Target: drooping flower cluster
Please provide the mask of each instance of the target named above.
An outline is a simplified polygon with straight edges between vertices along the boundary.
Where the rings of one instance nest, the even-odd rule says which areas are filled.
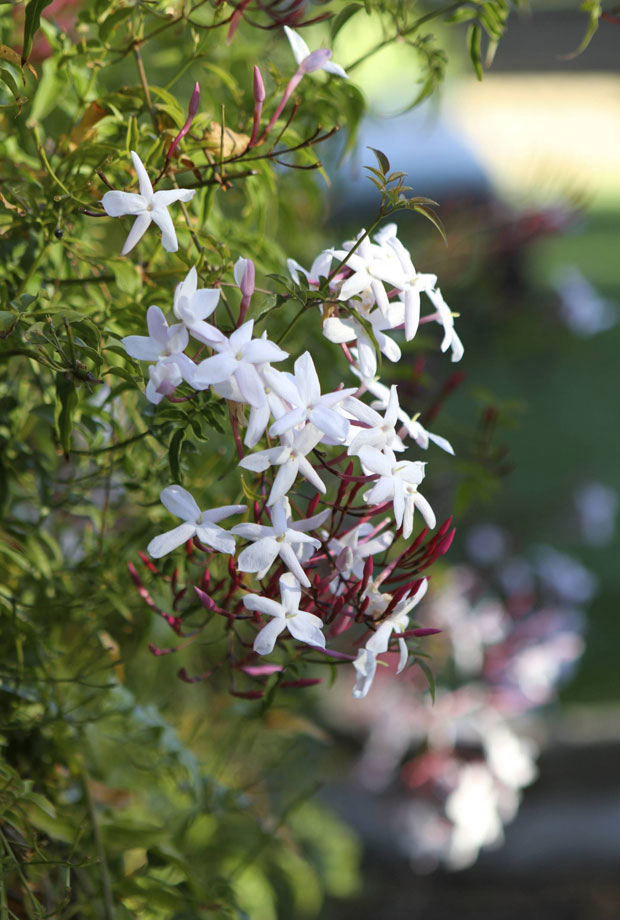
[[[128,335],[122,341],[129,357],[148,363],[147,399],[156,405],[184,385],[196,394],[206,390],[227,401],[241,469],[255,474],[253,519],[225,529],[219,522],[248,510],[244,503],[202,510],[191,493],[176,483],[161,492],[162,504],[183,522],[149,542],[150,557],[158,559],[185,543],[207,554],[207,573],[196,588],[203,607],[218,613],[223,612],[247,632],[248,621],[261,628],[252,645],[254,654],[271,654],[292,639],[322,653],[355,663],[355,697],[366,696],[382,656],[396,642],[400,652],[399,671],[405,669],[416,640],[429,633],[410,626],[410,614],[426,593],[428,581],[420,574],[449,547],[453,535],[449,520],[425,543],[428,530],[436,528],[436,516],[421,490],[426,463],[402,457],[410,438],[418,449],[428,449],[431,442],[452,454],[450,442],[432,433],[400,406],[397,386],[386,387],[378,380],[376,346],[392,362],[400,360],[399,330],[409,342],[423,323],[435,322],[443,327],[442,352],[451,349],[453,362],[464,352],[434,275],[417,273],[393,223],[371,237],[363,230],[354,241],[318,255],[309,272],[289,260],[290,275],[296,284],[303,272],[323,314],[322,331],[328,340],[341,346],[353,378],[325,393],[309,350],[295,358],[292,371],[282,368],[290,355],[246,318],[255,290],[255,266],[249,258],[238,258],[233,275],[242,297],[237,322],[231,330],[214,321],[220,290],[201,287],[196,266],[176,286],[168,316],[160,306],[149,306],[146,317],[147,335]],[[193,190],[155,191],[139,156],[131,152],[141,194],[111,191],[103,197],[104,208],[112,217],[130,213],[137,218],[122,253],[130,252],[152,220],[161,228],[164,249],[175,252],[178,240],[167,207],[175,201],[190,201]],[[298,35],[286,29],[298,66],[269,125],[257,136],[265,89],[255,71],[255,121],[251,144],[260,144],[281,112],[293,88],[304,75],[320,68],[343,78],[344,70],[331,63],[328,49],[310,52]],[[228,556],[227,578],[217,580],[216,596],[210,596],[204,585],[222,566],[217,556]],[[353,644],[356,654],[326,647],[355,626]],[[304,517],[299,508],[299,498],[309,486],[316,492]],[[412,544],[417,509],[427,526]],[[255,575],[259,591],[251,591],[247,574]],[[386,557],[393,543],[398,552],[390,562]],[[432,311],[424,313],[422,294]],[[238,424],[246,425],[242,444]],[[192,111],[181,133],[190,129]],[[249,637],[238,631],[242,647]],[[260,613],[273,618],[261,625]]]

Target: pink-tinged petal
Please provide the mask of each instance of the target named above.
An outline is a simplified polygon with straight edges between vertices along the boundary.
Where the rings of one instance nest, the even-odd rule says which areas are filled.
[[[289,614],[295,613],[298,609],[301,598],[301,589],[299,583],[293,574],[289,572],[280,577],[279,582],[280,591],[282,599],[282,605],[285,612]]]
[[[247,594],[243,599],[243,603],[246,609],[252,611],[256,611],[274,617],[283,619],[285,615],[285,611],[283,605],[272,599],[256,594]]]
[[[303,38],[297,33],[297,32],[285,25],[284,28],[285,33],[289,41],[295,60],[298,65],[306,58],[310,55],[309,49]]]
[[[254,365],[241,360],[237,365],[235,372],[235,378],[245,402],[256,408],[260,407],[266,400],[263,382]]]
[[[325,493],[326,491],[326,486],[316,471],[305,457],[299,457],[299,473],[312,485],[320,492]]]
[[[399,660],[398,668],[396,673],[399,674],[403,671],[407,664],[408,660],[409,652],[405,640],[401,638],[397,640],[398,642],[400,655]]]
[[[158,343],[153,341],[150,337],[132,335],[123,338],[121,341],[128,355],[135,359],[143,361],[157,361],[161,354],[162,350]]]
[[[178,251],[178,243],[174,226],[172,219],[168,211],[164,208],[154,208],[150,213],[154,221],[161,231],[162,237],[162,246],[168,252],[174,252]]]
[[[320,48],[310,53],[300,64],[300,70],[307,74],[323,68],[326,63],[328,63],[332,53],[330,49]]]
[[[153,205],[155,209],[166,209],[172,204],[179,201],[186,202],[191,201],[195,193],[196,189],[171,189],[154,192],[153,201]]]
[[[165,555],[181,546],[194,536],[196,530],[194,525],[189,523],[183,523],[172,530],[158,536],[151,540],[147,547],[147,551],[152,558],[160,558]]]
[[[148,308],[146,316],[148,332],[151,338],[161,345],[162,352],[167,345],[168,333],[168,324],[162,310],[156,306],[152,306]]]
[[[220,527],[216,524],[207,522],[196,526],[196,533],[199,540],[204,544],[222,553],[232,555],[235,551],[235,541],[233,536],[224,529]]]
[[[153,381],[154,380],[149,380],[146,387],[145,394],[146,397],[152,404],[157,405],[163,400],[163,394],[159,393]]]
[[[242,513],[247,510],[247,505],[239,504],[231,505],[222,506],[205,511],[202,512],[200,520],[201,523],[208,522],[216,523],[230,516]]]
[[[134,151],[130,151],[131,156],[136,173],[138,178],[140,193],[143,197],[149,200],[153,197],[153,188],[147,172],[138,154]]]
[[[309,352],[307,350],[296,360],[294,365],[296,386],[303,400],[303,404],[308,406],[318,401],[321,395],[320,383],[313,360]]]
[[[350,320],[345,321],[337,317],[330,317],[323,322],[322,332],[325,337],[334,344],[341,344],[354,341],[358,335],[352,325]]]
[[[289,631],[294,638],[301,642],[314,646],[325,648],[326,642],[325,637],[320,627],[316,625],[313,621],[317,620],[322,624],[319,618],[301,610],[296,616],[287,619],[287,624]]]
[[[274,342],[261,338],[257,338],[249,342],[243,349],[243,360],[255,364],[282,361],[289,357],[288,353],[279,348]]]
[[[405,309],[405,335],[407,342],[413,339],[418,329],[420,314],[420,292],[408,286],[405,291],[404,299]]]
[[[286,628],[286,620],[277,618],[270,621],[257,635],[254,641],[253,646],[254,651],[261,655],[268,655],[273,651],[277,638]]]
[[[364,648],[359,650],[353,665],[356,671],[356,682],[353,691],[354,698],[359,699],[364,698],[368,693],[373,681],[376,670],[376,661],[373,653]]]
[[[278,548],[280,557],[285,564],[303,587],[310,588],[310,582],[301,566],[299,561],[292,548],[289,544],[283,542],[276,544]]]
[[[334,410],[322,406],[318,406],[309,413],[310,422],[322,433],[332,438],[337,441],[344,441],[348,435],[350,425],[349,420],[345,417],[340,415]]]
[[[366,643],[366,648],[377,655],[387,651],[391,635],[394,629],[394,622],[387,620],[381,624],[373,635]]]
[[[108,215],[112,217],[117,217],[127,215],[136,215],[144,212],[148,203],[141,195],[119,191],[109,191],[102,198],[101,203]]]
[[[267,505],[272,505],[282,499],[288,492],[296,480],[299,467],[299,462],[297,458],[292,457],[281,465],[275,478],[272,487],[267,503]]]
[[[331,61],[329,61],[322,65],[322,69],[327,72],[334,74],[343,78],[348,79],[348,76],[343,68],[339,65]]]
[[[298,425],[302,424],[306,418],[306,410],[303,408],[296,408],[282,416],[273,423],[269,430],[269,434],[273,437],[280,436]]]
[[[426,523],[430,529],[434,529],[436,525],[436,517],[428,501],[420,493],[416,493],[415,498],[415,503],[422,515]]]
[[[197,503],[191,494],[185,489],[179,485],[175,484],[164,489],[160,494],[160,500],[166,509],[176,516],[185,521],[197,522],[201,513]]]
[[[143,212],[138,215],[135,220],[121,251],[121,255],[126,255],[131,251],[142,237],[148,228],[151,222],[151,212]]]
[[[195,381],[199,384],[204,384],[208,385],[222,382],[234,374],[239,362],[229,353],[225,352],[221,352],[206,359],[198,364],[194,377]]]

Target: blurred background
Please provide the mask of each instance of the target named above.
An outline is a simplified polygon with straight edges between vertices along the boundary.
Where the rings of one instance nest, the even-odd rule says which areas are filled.
[[[415,191],[438,200],[450,245],[420,236],[407,217],[398,225],[419,270],[436,272],[449,305],[461,314],[459,329],[466,344],[463,374],[433,417],[431,429],[449,438],[456,448],[457,538],[448,560],[458,568],[436,575],[434,604],[423,614],[425,625],[443,626],[450,638],[429,640],[438,686],[433,714],[411,710],[412,694],[385,674],[362,714],[344,695],[338,707],[325,700],[325,723],[340,733],[343,749],[331,758],[334,777],[343,775],[343,760],[352,772],[326,789],[325,797],[364,840],[364,894],[356,905],[339,906],[325,916],[383,918],[512,917],[609,918],[620,916],[620,843],[619,593],[617,384],[620,288],[616,254],[620,228],[620,80],[617,55],[618,25],[604,22],[584,54],[573,56],[583,34],[583,18],[561,1],[512,17],[491,69],[478,84],[459,46],[451,50],[448,80],[438,96],[406,112],[418,89],[405,50],[387,50],[359,67],[356,77],[373,102],[373,116],[364,123],[353,159],[331,197],[330,216],[352,231],[373,191],[362,175],[370,145],[385,151],[395,168],[406,170]],[[398,379],[414,396],[423,394],[423,368],[413,355],[408,379]],[[475,452],[493,476],[479,479],[471,463]],[[354,56],[363,54],[367,25],[361,21]],[[479,442],[464,446],[464,432],[478,425]]]

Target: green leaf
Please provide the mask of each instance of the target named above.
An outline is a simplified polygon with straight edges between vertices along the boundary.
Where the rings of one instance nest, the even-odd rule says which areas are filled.
[[[43,11],[53,0],[30,0],[26,8],[24,30],[24,37],[22,55],[21,59],[22,65],[27,61],[31,53],[34,37],[40,26],[40,18]]]
[[[185,436],[185,429],[178,429],[174,434],[170,442],[169,449],[169,464],[173,482],[182,483],[182,477],[180,467],[180,456],[182,444]]]
[[[423,215],[434,225],[441,235],[447,246],[447,236],[442,221],[432,209],[422,205],[414,205],[412,209]]]
[[[601,4],[598,0],[584,0],[579,9],[581,11],[589,14],[588,24],[583,38],[579,45],[575,51],[561,58],[567,60],[574,58],[581,54],[588,46],[593,36],[598,29],[599,21],[603,11]]]
[[[483,72],[481,56],[481,48],[482,30],[479,24],[475,24],[469,27],[467,40],[470,57],[479,81],[483,80]]]
[[[428,664],[422,658],[416,658],[415,662],[423,672],[426,678],[433,703],[435,702],[435,681],[433,673]]]
[[[330,31],[332,42],[342,28],[353,15],[363,8],[363,4],[360,2],[352,2],[341,10],[334,18],[331,23]]]
[[[72,379],[63,373],[57,373],[56,378],[56,420],[59,439],[66,459],[68,458],[70,449],[73,420],[73,414],[79,400],[75,384]]]
[[[385,154],[381,151],[373,147],[368,146],[368,150],[369,148],[375,155],[383,174],[387,174],[390,170],[390,164],[389,160]]]

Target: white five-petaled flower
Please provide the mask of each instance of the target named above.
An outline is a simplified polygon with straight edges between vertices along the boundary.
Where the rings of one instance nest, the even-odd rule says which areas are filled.
[[[143,361],[158,362],[149,368],[149,382],[146,389],[146,395],[150,402],[157,404],[166,396],[170,396],[183,380],[192,385],[195,366],[188,356],[183,353],[188,343],[188,334],[183,324],[169,326],[163,313],[159,307],[151,306],[147,311],[147,320],[148,336],[131,335],[122,339],[122,345],[131,357]]]
[[[330,49],[324,48],[311,52],[302,37],[288,26],[284,26],[284,30],[291,46],[292,51],[298,66],[298,74],[303,75],[320,69],[347,79],[347,75],[343,68],[330,60],[332,53]]]
[[[400,600],[391,614],[384,621],[380,623],[376,631],[366,643],[365,648],[359,650],[357,657],[353,664],[356,671],[356,682],[353,692],[353,696],[358,699],[366,696],[372,684],[376,671],[376,656],[387,651],[393,631],[404,633],[407,629],[409,621],[409,613],[422,599],[425,595],[428,587],[428,580],[424,579],[413,596],[408,595]],[[408,656],[408,649],[404,638],[399,637],[398,642],[400,655],[397,673],[401,673],[407,664]]]
[[[295,551],[300,544],[307,543],[316,549],[320,548],[320,541],[310,536],[301,529],[305,524],[309,530],[317,526],[312,519],[302,520],[295,522],[295,530],[287,520],[287,509],[285,503],[281,501],[272,507],[272,527],[253,523],[245,523],[237,525],[231,529],[231,533],[253,542],[240,553],[237,562],[238,570],[245,572],[256,573],[260,580],[279,556],[303,587],[310,587],[310,582],[300,564]]]
[[[314,287],[318,287],[322,278],[327,279],[333,257],[330,249],[320,253],[314,260],[309,270],[304,269],[299,263],[291,258],[287,259],[287,266],[290,275],[295,284],[299,284],[299,273],[301,272],[306,278],[310,286]]]
[[[375,341],[383,355],[393,362],[398,362],[401,357],[401,350],[397,343],[383,332],[401,326],[404,321],[404,307],[400,301],[389,303],[385,315],[379,310],[367,306],[366,291],[360,301],[351,301],[350,305],[355,308],[357,313],[371,324],[374,341],[367,332],[365,327],[355,314],[343,317],[327,317],[323,323],[323,335],[330,341],[336,344],[348,343],[356,341],[357,351],[356,358],[362,377],[374,377],[377,370],[377,358]],[[369,299],[374,307],[374,299],[371,294]]]
[[[154,192],[152,185],[145,168],[138,154],[131,150],[132,161],[138,177],[140,194],[121,191],[109,191],[103,197],[101,202],[107,214],[112,217],[130,215],[136,218],[122,250],[122,255],[128,254],[141,238],[153,220],[162,232],[162,245],[167,252],[177,252],[178,243],[173,223],[167,209],[173,203],[179,201],[189,202],[195,194],[195,189],[173,189]]]
[[[439,288],[426,291],[437,311],[436,317],[438,322],[443,326],[444,332],[444,337],[440,346],[442,353],[451,348],[452,354],[451,359],[454,363],[460,361],[464,353],[464,347],[454,327],[454,318],[448,305],[447,305]]]
[[[403,424],[409,435],[421,449],[428,449],[430,441],[439,447],[454,456],[454,450],[448,440],[440,436],[433,434],[423,427],[416,417],[410,417],[403,409],[399,409],[397,418]],[[366,389],[377,398],[370,404],[371,408],[378,411],[385,411],[389,401],[390,391],[388,387],[379,382],[378,378],[370,379],[365,379],[355,367],[350,369],[359,377]]]
[[[231,555],[235,550],[235,541],[229,532],[219,526],[217,522],[231,515],[241,513],[247,509],[247,505],[228,505],[206,511],[201,511],[193,496],[180,485],[175,484],[164,489],[159,496],[165,508],[184,522],[172,530],[158,536],[149,543],[147,550],[153,558],[160,558],[180,546],[195,536],[204,544],[220,552]]]
[[[363,237],[355,251],[350,253],[357,241],[352,241],[344,244],[345,249],[333,251],[334,257],[342,261],[346,258],[346,267],[352,271],[352,275],[343,281],[338,296],[340,300],[347,300],[370,289],[381,312],[386,315],[389,305],[389,300],[384,285],[384,281],[399,289],[403,286],[403,273],[395,254],[389,249],[371,243],[361,230],[357,240]]]
[[[265,338],[252,339],[254,320],[249,320],[233,332],[227,340],[224,336],[222,342],[214,343],[214,348],[218,353],[204,360],[197,366],[194,378],[194,385],[198,388],[205,388],[212,384],[221,384],[233,377],[244,400],[252,406],[259,408],[265,403],[265,385],[255,365],[285,360],[289,354]]]
[[[428,527],[432,529],[436,524],[436,519],[429,502],[416,490],[424,478],[425,462],[397,460],[395,454],[386,447],[382,453],[374,447],[364,446],[359,450],[359,457],[365,470],[380,477],[363,496],[365,502],[375,506],[392,500],[396,525],[403,528],[403,536],[406,540],[413,531],[414,508],[418,507]]]
[[[391,531],[378,532],[389,522],[387,518],[377,527],[367,521],[353,528],[344,535],[330,539],[328,545],[329,550],[335,558],[335,565],[342,578],[336,575],[329,585],[331,591],[336,594],[340,594],[347,588],[343,579],[347,579],[353,576],[359,579],[363,578],[365,562],[368,556],[387,550],[393,542],[395,534]]]
[[[420,293],[434,290],[437,280],[436,274],[420,274],[416,272],[409,253],[397,236],[397,225],[392,223],[385,226],[374,238],[381,244],[389,246],[396,254],[403,273],[403,278],[400,285],[405,309],[405,337],[408,342],[416,335],[420,317]]]
[[[205,321],[214,311],[220,298],[220,289],[198,289],[198,278],[195,266],[193,266],[183,281],[179,283],[175,289],[173,307],[174,314],[197,340],[212,347],[216,344],[225,342],[225,337],[216,327]]]
[[[267,505],[273,505],[284,497],[293,485],[299,473],[322,493],[326,491],[325,485],[305,456],[321,441],[323,433],[311,424],[307,424],[301,431],[293,435],[293,432],[286,432],[282,437],[282,443],[280,447],[271,448],[248,455],[239,462],[239,466],[260,473],[275,464],[280,467],[272,486]]]
[[[347,419],[333,409],[348,396],[355,392],[356,388],[344,389],[321,395],[320,382],[310,352],[305,352],[295,362],[293,375],[266,368],[263,374],[264,378],[278,395],[291,406],[291,409],[275,421],[269,429],[270,436],[278,436],[291,429],[309,421],[325,435],[342,442],[348,434],[349,424]]]
[[[298,580],[290,573],[286,573],[279,579],[281,603],[255,594],[246,595],[242,601],[246,609],[266,614],[274,618],[256,635],[253,647],[258,654],[266,655],[272,652],[278,636],[287,628],[292,636],[299,641],[314,646],[325,648],[325,638],[322,632],[323,621],[317,616],[311,613],[299,610],[299,604],[301,600],[301,590]]]
[[[392,451],[400,451],[406,449],[395,430],[400,409],[396,384],[390,388],[390,393],[383,416],[356,398],[348,398],[344,405],[345,410],[349,411],[361,422],[369,427],[361,428],[351,441],[348,450],[350,456],[359,455],[361,449],[366,446],[370,446],[379,450],[388,449]]]

